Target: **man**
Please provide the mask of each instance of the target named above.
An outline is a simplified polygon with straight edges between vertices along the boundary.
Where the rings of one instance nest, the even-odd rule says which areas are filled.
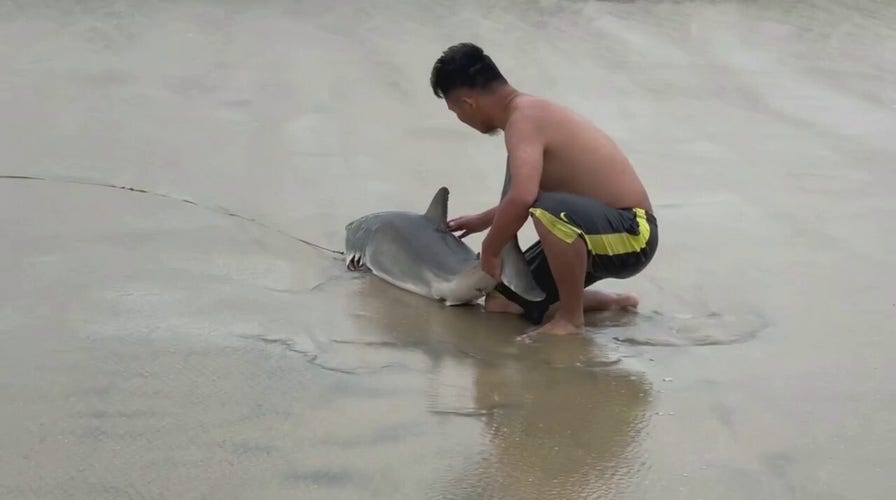
[[[524,314],[538,324],[546,314],[549,321],[535,331],[547,334],[578,334],[584,330],[584,312],[638,307],[638,298],[631,294],[614,294],[585,289],[602,278],[630,278],[644,269],[653,258],[658,242],[657,226],[648,194],[625,155],[605,133],[575,113],[551,101],[521,92],[509,84],[490,57],[479,47],[471,43],[460,43],[445,50],[433,65],[430,82],[433,91],[462,122],[486,135],[504,131],[507,156],[504,192],[500,204],[481,213],[450,219],[449,228],[463,237],[490,228],[482,244],[480,256],[483,271],[500,280],[500,251],[530,217],[539,238],[525,253],[535,282],[548,294],[542,303],[531,303],[511,293],[486,297],[486,311]]]

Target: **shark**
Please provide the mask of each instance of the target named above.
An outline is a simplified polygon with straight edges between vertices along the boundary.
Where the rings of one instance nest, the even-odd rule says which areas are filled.
[[[449,192],[448,187],[442,186],[437,190],[425,212],[394,210],[376,212],[364,215],[345,225],[345,266],[351,271],[366,271],[404,290],[454,306],[474,303],[496,288],[503,293],[515,294],[528,301],[537,302],[544,298],[545,294],[534,281],[516,236],[502,250],[502,269],[500,282],[481,270],[478,254],[448,229],[447,219]]]

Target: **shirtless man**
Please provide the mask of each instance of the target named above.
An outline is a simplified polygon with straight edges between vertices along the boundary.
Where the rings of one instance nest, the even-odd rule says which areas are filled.
[[[430,80],[432,90],[462,122],[484,134],[493,135],[504,131],[507,154],[505,185],[500,204],[481,213],[450,219],[448,228],[462,237],[490,228],[479,252],[483,271],[500,280],[501,250],[531,217],[539,239],[524,252],[535,280],[547,296],[542,302],[532,303],[510,292],[492,294],[485,299],[486,311],[523,314],[535,324],[550,320],[535,332],[550,334],[578,334],[584,330],[584,312],[638,307],[638,298],[631,294],[615,294],[585,289],[602,278],[624,279],[640,273],[651,261],[658,245],[658,231],[649,196],[626,156],[605,133],[585,119],[556,103],[521,92],[509,84],[489,56],[473,43],[461,43],[446,49],[433,65]]]

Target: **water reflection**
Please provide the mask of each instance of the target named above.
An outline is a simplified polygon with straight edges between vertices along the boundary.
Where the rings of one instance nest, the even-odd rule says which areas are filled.
[[[514,318],[484,314],[474,307],[447,310],[440,304],[403,292],[375,278],[360,281],[353,302],[354,331],[363,332],[368,342],[382,342],[423,353],[430,361],[427,407],[432,413],[481,416],[486,452],[465,457],[469,462],[456,473],[433,486],[439,497],[474,498],[609,498],[620,494],[637,476],[642,465],[639,444],[648,413],[651,388],[645,378],[624,368],[617,354],[588,337],[540,339],[530,345],[513,340],[526,324]]]

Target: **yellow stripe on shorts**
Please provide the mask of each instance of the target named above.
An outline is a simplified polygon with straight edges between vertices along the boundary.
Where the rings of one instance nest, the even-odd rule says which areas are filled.
[[[539,208],[530,208],[529,212],[537,218],[556,236],[567,243],[572,243],[579,236],[583,237],[589,250],[592,254],[610,256],[639,252],[645,247],[651,233],[649,224],[646,219],[646,212],[639,208],[634,209],[641,234],[633,235],[625,232],[593,235],[587,234],[570,223],[565,216],[565,212],[560,214],[562,218],[558,218],[546,210]]]

